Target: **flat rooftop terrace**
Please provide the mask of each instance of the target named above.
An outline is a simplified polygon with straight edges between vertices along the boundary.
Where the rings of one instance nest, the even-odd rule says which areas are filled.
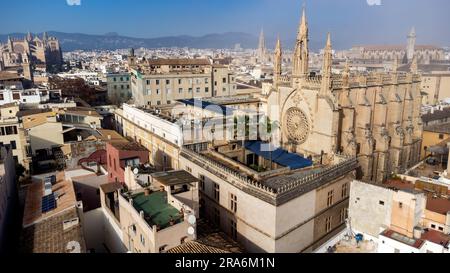
[[[138,212],[143,211],[145,220],[149,223],[150,226],[156,225],[163,229],[169,226],[172,219],[175,224],[179,223],[183,221],[183,217],[178,210],[167,202],[167,192],[154,192],[146,196],[144,192],[132,196],[133,202],[134,207]]]

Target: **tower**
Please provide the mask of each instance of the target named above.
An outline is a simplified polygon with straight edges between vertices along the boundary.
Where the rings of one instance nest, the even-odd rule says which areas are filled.
[[[266,50],[265,38],[263,29],[261,29],[261,31],[259,39],[258,54],[257,52],[259,62],[265,62]]]
[[[299,28],[295,47],[294,51],[293,64],[293,70],[292,74],[294,78],[305,77],[308,73],[309,59],[308,42],[309,40],[308,35],[308,27],[305,8],[303,7],[302,17]]]
[[[26,41],[30,42],[34,39],[33,38],[32,34],[28,31],[26,38]]]
[[[136,62],[136,60],[134,48],[132,48],[129,50],[128,63],[128,67],[134,66]]]
[[[23,60],[22,66],[23,70],[23,74],[24,78],[28,80],[30,83],[30,84],[32,83],[34,79],[33,78],[33,73],[30,61],[27,55]]]
[[[8,38],[7,43],[9,52],[12,53],[13,51],[13,42],[10,36],[8,36]]]
[[[407,49],[407,53],[406,51],[408,61],[413,59],[415,51],[416,35],[415,27],[414,26],[411,30],[410,34],[407,36],[408,40]]]
[[[280,40],[278,37],[275,50],[274,59],[274,71],[273,82],[276,87],[278,83],[282,74],[282,49]]]
[[[411,63],[410,69],[411,73],[416,74],[418,73],[418,66],[417,59],[417,55],[414,55]]]
[[[47,42],[48,38],[48,36],[47,32],[44,32],[43,35],[43,39],[44,43]]]
[[[332,34],[328,33],[327,38],[326,45],[324,49],[323,57],[322,74],[322,78],[321,95],[323,95],[327,94],[331,87],[332,65],[332,52],[331,35]]]

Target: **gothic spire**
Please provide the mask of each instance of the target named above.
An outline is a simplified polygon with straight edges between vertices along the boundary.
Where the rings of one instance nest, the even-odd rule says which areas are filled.
[[[321,93],[322,95],[327,94],[331,87],[332,65],[332,52],[331,35],[329,32],[327,35],[326,47],[325,45],[323,56],[322,77],[322,82]]]
[[[264,62],[265,58],[266,50],[265,40],[264,31],[262,28],[261,31],[259,39],[258,53],[258,57],[260,62]]]
[[[33,37],[30,31],[28,31],[26,38],[26,40],[30,42],[31,40],[32,42]]]
[[[278,36],[276,47],[275,49],[274,64],[274,76],[273,80],[275,85],[276,85],[280,78],[282,74],[282,51],[281,42]]]
[[[306,10],[303,6],[302,16],[299,28],[294,52],[293,65],[293,76],[298,78],[299,77],[303,77],[308,74],[309,66],[309,60],[308,39],[309,41],[308,34],[308,27],[306,15]]]

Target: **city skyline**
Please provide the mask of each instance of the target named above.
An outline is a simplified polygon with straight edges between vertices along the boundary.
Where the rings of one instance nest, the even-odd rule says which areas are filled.
[[[141,38],[149,38],[187,35],[196,37],[214,33],[241,32],[257,36],[262,27],[269,41],[279,35],[282,40],[290,41],[295,39],[296,28],[299,20],[299,12],[302,7],[302,1],[287,0],[275,1],[267,0],[229,1],[177,0],[159,2],[125,1],[121,0],[107,3],[103,0],[87,0],[75,1],[59,0],[27,1],[27,6],[35,12],[18,22],[11,20],[17,7],[24,4],[22,0],[6,5],[4,15],[0,20],[2,27],[0,34],[32,32],[39,33],[46,31],[55,31],[71,33],[81,33],[101,35],[107,33],[115,32],[122,36]],[[418,44],[433,44],[441,46],[450,46],[450,36],[445,28],[450,22],[444,12],[450,8],[450,3],[441,0],[423,1],[378,1],[358,0],[340,1],[316,0],[318,1],[306,1],[311,35],[311,40],[317,42],[325,41],[325,36],[328,31],[332,32],[335,48],[347,48],[356,44],[404,44],[405,38],[412,26],[416,27]],[[202,14],[193,18],[191,14]],[[39,24],[34,23],[39,19]]]

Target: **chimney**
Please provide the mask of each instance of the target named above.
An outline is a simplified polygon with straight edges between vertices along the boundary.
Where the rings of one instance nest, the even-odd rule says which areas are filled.
[[[420,227],[415,227],[413,233],[414,240],[415,239],[421,239],[423,233],[423,229]]]

